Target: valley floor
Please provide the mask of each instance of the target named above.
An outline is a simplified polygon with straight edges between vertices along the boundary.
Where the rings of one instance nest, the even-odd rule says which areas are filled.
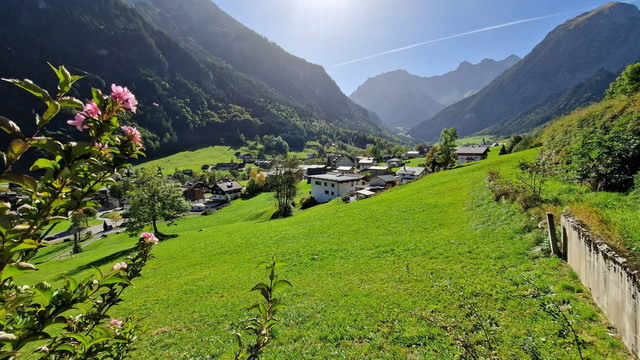
[[[115,313],[140,317],[151,331],[139,341],[135,359],[187,359],[232,358],[235,345],[233,334],[245,326],[247,307],[258,301],[258,294],[248,291],[267,275],[255,265],[275,254],[290,265],[280,271],[294,286],[282,291],[281,299],[290,306],[281,313],[282,322],[275,328],[275,337],[264,352],[264,359],[398,359],[454,359],[462,354],[506,358],[540,358],[579,359],[578,351],[565,323],[544,310],[544,304],[557,303],[580,334],[583,356],[593,359],[624,359],[630,356],[573,272],[559,259],[542,256],[535,248],[546,240],[543,233],[512,205],[493,202],[484,180],[489,168],[512,169],[521,157],[533,158],[536,150],[503,156],[433,175],[366,200],[350,204],[332,202],[296,213],[291,219],[269,220],[274,210],[269,193],[236,202],[216,214],[183,219],[174,227],[163,227],[161,231],[179,236],[156,245],[153,258]],[[45,279],[55,282],[66,276],[88,276],[90,266],[110,267],[127,253],[136,241],[120,234],[89,245],[85,252],[71,259],[50,261],[41,265],[42,270],[19,279],[27,283]],[[551,295],[539,290],[547,286]]]

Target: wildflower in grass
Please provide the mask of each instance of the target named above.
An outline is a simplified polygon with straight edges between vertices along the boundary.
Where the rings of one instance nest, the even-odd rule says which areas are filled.
[[[139,132],[135,127],[129,126],[122,126],[121,128],[125,133],[128,139],[129,139],[138,145],[141,141],[141,136]]]
[[[143,233],[139,236],[144,239],[144,243],[156,245],[158,243],[158,239],[156,237],[153,233]]]
[[[138,103],[134,95],[125,87],[118,86],[112,83],[111,90],[112,88],[111,98],[118,102],[121,107],[129,109],[133,113],[135,114]]]
[[[112,267],[112,271],[113,270],[117,271],[122,270],[127,268],[127,263],[125,262],[120,262],[122,263],[117,263]]]

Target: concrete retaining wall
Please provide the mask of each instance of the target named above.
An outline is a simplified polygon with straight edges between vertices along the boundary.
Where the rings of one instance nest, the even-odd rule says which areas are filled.
[[[569,264],[579,276],[583,284],[589,288],[595,301],[608,317],[610,321],[618,330],[624,342],[636,358],[640,358],[640,315],[639,311],[640,291],[639,273],[629,266],[627,260],[618,254],[607,244],[591,235],[586,227],[569,215],[564,214],[561,219],[562,247],[566,250],[565,255]]]

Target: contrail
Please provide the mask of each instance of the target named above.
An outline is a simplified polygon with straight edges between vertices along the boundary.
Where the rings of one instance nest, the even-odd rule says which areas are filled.
[[[577,10],[538,17],[515,21],[474,30],[441,38],[418,43],[394,49],[364,57],[348,61],[331,66],[333,68],[363,61],[389,54],[399,52],[413,48],[434,43],[456,38],[478,33],[492,30],[529,22],[537,21],[554,17],[570,14],[575,12],[589,10],[587,9],[583,10]]]

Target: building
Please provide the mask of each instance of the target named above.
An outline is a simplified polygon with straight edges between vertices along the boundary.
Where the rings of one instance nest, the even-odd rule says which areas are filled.
[[[396,176],[397,176],[399,180],[399,184],[404,184],[422,177],[426,175],[426,167],[410,167],[404,166],[396,172]]]
[[[348,166],[340,166],[336,168],[335,171],[342,174],[354,174],[355,172],[355,168]]]
[[[229,171],[233,170],[237,170],[241,169],[245,167],[245,163],[217,163],[215,168],[218,170],[224,171],[225,170]]]
[[[420,157],[420,152],[418,151],[407,151],[403,157],[403,158],[407,159],[411,159]]]
[[[363,171],[368,169],[373,166],[377,165],[377,161],[372,157],[362,157],[358,162],[358,170]]]
[[[482,160],[487,159],[488,153],[490,148],[486,146],[468,146],[466,147],[458,147],[456,150],[456,155],[458,160],[458,164],[463,164],[469,162]]]
[[[392,173],[389,167],[390,166],[383,165],[380,165],[376,166],[372,166],[367,169],[369,172],[371,176],[384,175]]]
[[[371,177],[370,181],[370,185],[371,187],[375,187],[388,188],[396,186],[398,183],[398,179],[396,176],[390,175],[378,175],[380,176],[375,176]]]
[[[403,160],[396,158],[392,158],[388,160],[387,163],[390,168],[401,167],[405,164],[404,163]]]
[[[355,159],[344,154],[334,154],[327,156],[327,166],[334,168],[334,169],[340,166],[344,166],[355,167],[357,164],[357,159]]]
[[[315,175],[308,176],[311,186],[311,195],[315,198],[318,203],[325,203],[345,193],[358,190],[360,188],[364,188],[368,185],[364,175],[327,173],[329,174]]]
[[[211,189],[212,195],[212,200],[217,201],[224,201],[237,199],[241,196],[242,186],[234,180],[227,179],[222,181],[217,182]]]
[[[297,167],[303,171],[303,176],[306,177],[310,175],[314,175],[325,174],[327,171],[327,166],[325,165],[300,165]]]

